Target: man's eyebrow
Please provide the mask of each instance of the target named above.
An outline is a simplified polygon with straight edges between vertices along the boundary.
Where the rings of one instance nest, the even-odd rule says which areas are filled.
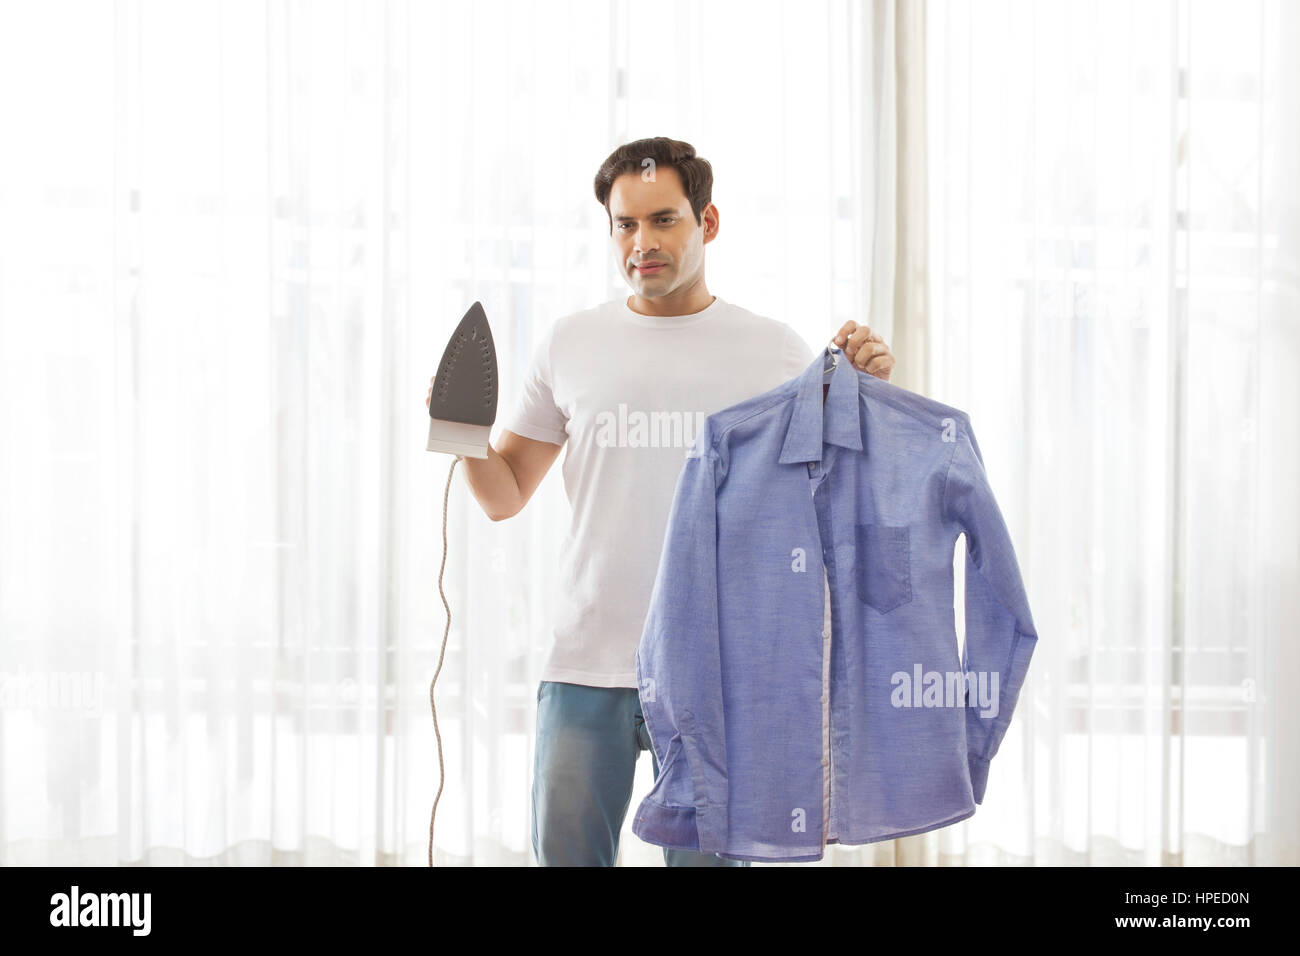
[[[664,208],[653,212],[648,215],[651,217],[655,217],[666,214],[678,214],[677,208]],[[616,221],[634,221],[635,217],[624,215],[613,216]]]

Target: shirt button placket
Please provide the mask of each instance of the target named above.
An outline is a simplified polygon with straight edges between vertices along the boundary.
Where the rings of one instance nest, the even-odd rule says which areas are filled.
[[[830,643],[832,635],[830,564],[829,530],[823,524],[821,511],[816,504],[816,493],[826,474],[821,462],[809,463],[810,486],[823,557],[823,593],[824,597],[822,693],[819,697],[822,721],[822,755],[821,759],[823,787],[822,792],[821,851],[824,855],[828,837],[833,796],[832,742],[829,721],[829,711]]]

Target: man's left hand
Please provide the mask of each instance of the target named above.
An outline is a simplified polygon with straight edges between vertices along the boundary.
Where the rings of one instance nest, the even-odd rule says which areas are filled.
[[[867,326],[860,326],[850,320],[845,323],[834,337],[834,343],[840,347],[855,367],[885,381],[889,381],[890,374],[895,363],[895,359],[889,347],[882,338]]]

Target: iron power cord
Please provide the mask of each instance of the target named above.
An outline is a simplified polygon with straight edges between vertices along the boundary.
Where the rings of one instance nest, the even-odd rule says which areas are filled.
[[[442,667],[451,621],[451,614],[442,585],[448,549],[447,527],[448,501],[452,478],[456,464],[464,457],[456,454],[452,460],[448,471],[446,487],[444,491],[442,528],[443,554],[438,579],[438,587],[446,612],[446,622],[438,664],[430,686],[430,701],[437,743],[440,780],[431,815],[429,834],[428,867],[433,867],[434,826],[437,807],[443,788],[445,777],[445,771],[441,739],[434,696],[434,687]]]

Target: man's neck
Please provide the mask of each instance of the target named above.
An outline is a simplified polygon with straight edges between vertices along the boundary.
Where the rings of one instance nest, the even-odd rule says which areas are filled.
[[[695,314],[709,307],[716,300],[702,281],[690,291],[651,299],[634,294],[628,298],[627,305],[632,311],[649,316],[678,316]]]

